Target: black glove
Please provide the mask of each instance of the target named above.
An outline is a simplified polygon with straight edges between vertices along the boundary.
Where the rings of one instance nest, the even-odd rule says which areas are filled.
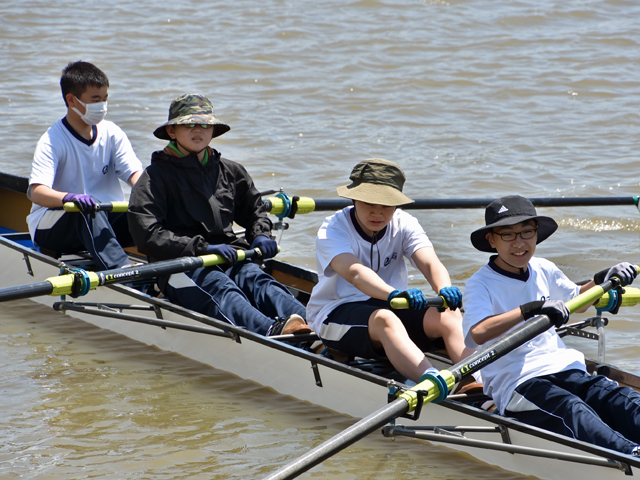
[[[520,306],[521,311],[525,321],[537,315],[547,315],[557,329],[568,321],[570,313],[564,302],[557,300],[540,301],[542,300],[527,303]]]
[[[599,285],[606,281],[613,276],[619,277],[621,281],[620,286],[624,287],[631,284],[637,276],[637,272],[635,266],[627,262],[623,262],[611,267],[603,270],[595,274],[593,279],[596,284]]]

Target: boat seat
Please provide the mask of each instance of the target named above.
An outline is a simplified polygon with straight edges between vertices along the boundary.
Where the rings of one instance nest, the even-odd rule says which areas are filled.
[[[47,249],[42,247],[38,247],[39,251],[43,254],[53,258],[55,259],[59,259],[62,255],[62,253],[52,250]]]

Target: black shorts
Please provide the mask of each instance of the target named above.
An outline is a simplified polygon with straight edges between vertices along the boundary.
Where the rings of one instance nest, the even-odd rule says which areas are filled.
[[[368,331],[368,320],[373,312],[380,309],[390,309],[388,302],[377,299],[370,299],[366,301],[347,303],[336,307],[328,316],[324,322],[320,333],[323,343],[328,347],[355,357],[374,359],[386,358],[383,352],[377,351],[372,346]],[[442,342],[434,342],[424,333],[423,321],[426,310],[417,311],[406,309],[393,311],[401,320],[413,342],[423,351],[427,351],[442,347]]]

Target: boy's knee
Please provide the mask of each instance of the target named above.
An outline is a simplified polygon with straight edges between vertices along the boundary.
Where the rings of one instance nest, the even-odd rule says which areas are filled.
[[[385,309],[380,309],[372,313],[369,320],[369,328],[394,328],[403,324],[400,320],[392,311]]]

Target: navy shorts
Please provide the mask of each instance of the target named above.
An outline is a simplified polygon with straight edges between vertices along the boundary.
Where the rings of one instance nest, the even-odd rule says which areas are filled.
[[[370,299],[366,301],[347,303],[335,308],[324,321],[320,335],[324,344],[331,349],[337,350],[352,356],[370,359],[377,359],[386,358],[383,351],[375,350],[372,346],[368,331],[368,320],[373,312],[380,309],[390,309],[387,301],[376,299]],[[442,341],[431,341],[424,331],[423,321],[426,310],[416,311],[407,309],[393,311],[399,317],[413,342],[423,351],[427,351],[445,347]]]
[[[505,408],[505,416],[511,416],[525,423],[543,428],[576,439],[628,454],[640,443],[640,393],[628,387],[623,387],[601,375],[592,376],[581,370],[573,369],[527,380],[516,388],[510,404]]]

